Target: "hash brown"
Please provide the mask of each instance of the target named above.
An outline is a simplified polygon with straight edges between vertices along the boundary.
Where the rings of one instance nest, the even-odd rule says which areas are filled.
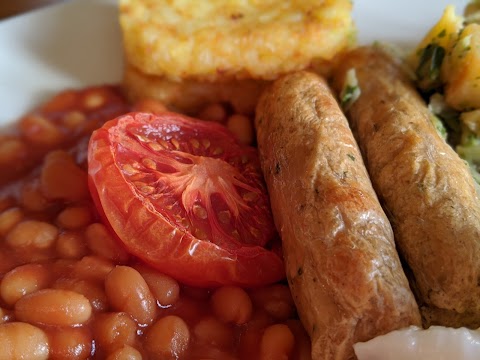
[[[354,25],[351,16],[352,2],[348,0],[252,0],[246,1],[234,0],[187,1],[183,0],[120,0],[120,22],[123,32],[125,54],[127,62],[145,74],[160,76],[176,81],[190,78],[213,81],[224,78],[243,79],[247,78],[264,79],[273,79],[281,74],[305,68],[316,61],[329,60],[352,42]]]

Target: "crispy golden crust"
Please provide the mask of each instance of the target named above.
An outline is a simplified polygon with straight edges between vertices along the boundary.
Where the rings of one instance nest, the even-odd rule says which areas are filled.
[[[264,92],[259,102],[255,120],[260,157],[270,196],[275,223],[282,239],[288,280],[301,319],[312,340],[312,354],[314,359],[354,359],[352,343],[366,340],[398,328],[420,323],[420,316],[395,248],[392,230],[374,192],[357,146],[345,118],[324,80],[313,73],[301,72],[288,75],[278,80]]]
[[[398,248],[412,272],[412,286],[420,303],[425,325],[435,324],[480,327],[480,204],[473,179],[467,166],[452,149],[437,133],[430,120],[428,109],[413,87],[400,65],[380,50],[375,48],[360,48],[342,56],[334,73],[334,83],[338,92],[343,87],[345,75],[349,69],[354,68],[361,92],[360,96],[350,107],[348,113],[353,129],[363,153],[375,190],[384,203],[395,233]]]
[[[304,68],[318,59],[330,60],[337,52],[345,48],[352,41],[353,25],[351,15],[351,0],[299,0],[281,1],[277,0],[251,1],[231,0],[223,1],[141,0],[120,0],[120,22],[123,32],[124,45],[127,61],[146,74],[161,76],[173,80],[191,78],[202,80],[216,81],[219,77],[272,79],[282,73]]]
[[[156,76],[149,76],[137,70],[132,66],[127,64],[124,74],[123,85],[128,98],[133,101],[148,98],[156,99],[167,105],[170,109],[189,114],[197,113],[204,106],[211,103],[224,102],[231,104],[235,112],[243,114],[252,114],[259,97],[262,91],[267,84],[267,81],[250,79],[240,80],[230,80],[213,83],[205,81],[186,80],[179,82]]]

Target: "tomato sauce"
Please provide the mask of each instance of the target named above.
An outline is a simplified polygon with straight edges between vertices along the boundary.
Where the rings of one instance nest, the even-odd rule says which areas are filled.
[[[204,288],[187,286],[145,264],[128,253],[101,220],[88,190],[86,150],[91,132],[108,120],[134,109],[163,110],[163,105],[149,101],[133,105],[127,103],[117,87],[103,86],[73,91],[64,91],[20,120],[8,134],[0,136],[0,358],[21,359],[210,359],[310,359],[310,341],[299,320],[288,286],[283,282],[253,289],[231,286]],[[221,105],[215,104],[203,112],[210,114],[228,113]]]

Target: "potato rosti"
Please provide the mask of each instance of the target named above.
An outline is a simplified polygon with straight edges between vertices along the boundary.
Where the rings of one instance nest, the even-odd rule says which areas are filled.
[[[212,81],[227,78],[242,79],[246,78],[265,79],[273,79],[280,74],[305,68],[318,60],[328,60],[348,45],[352,38],[353,26],[351,15],[352,2],[348,0],[292,0],[288,1],[272,0],[252,0],[248,1],[232,0],[189,1],[181,0],[120,0],[120,21],[123,31],[126,61],[145,74],[160,76],[177,81],[189,78]]]

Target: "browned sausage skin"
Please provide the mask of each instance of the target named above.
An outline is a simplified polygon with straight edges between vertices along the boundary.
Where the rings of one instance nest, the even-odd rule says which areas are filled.
[[[339,91],[343,88],[347,71],[354,69],[361,93],[359,97],[349,108],[347,113],[354,133],[361,148],[375,189],[386,209],[393,227],[398,248],[412,271],[412,285],[420,305],[425,327],[433,324],[480,327],[480,204],[473,179],[467,166],[444,140],[437,133],[431,122],[427,107],[414,88],[400,63],[378,48],[366,47],[354,50],[342,56],[334,73],[334,86]]]
[[[282,238],[288,279],[300,317],[312,340],[312,359],[354,359],[352,344],[406,326],[420,323],[419,312],[396,251],[391,227],[373,190],[360,153],[346,120],[325,81],[312,73],[300,72],[280,78],[263,94],[257,107],[255,122],[261,161],[271,199],[274,220]]]

